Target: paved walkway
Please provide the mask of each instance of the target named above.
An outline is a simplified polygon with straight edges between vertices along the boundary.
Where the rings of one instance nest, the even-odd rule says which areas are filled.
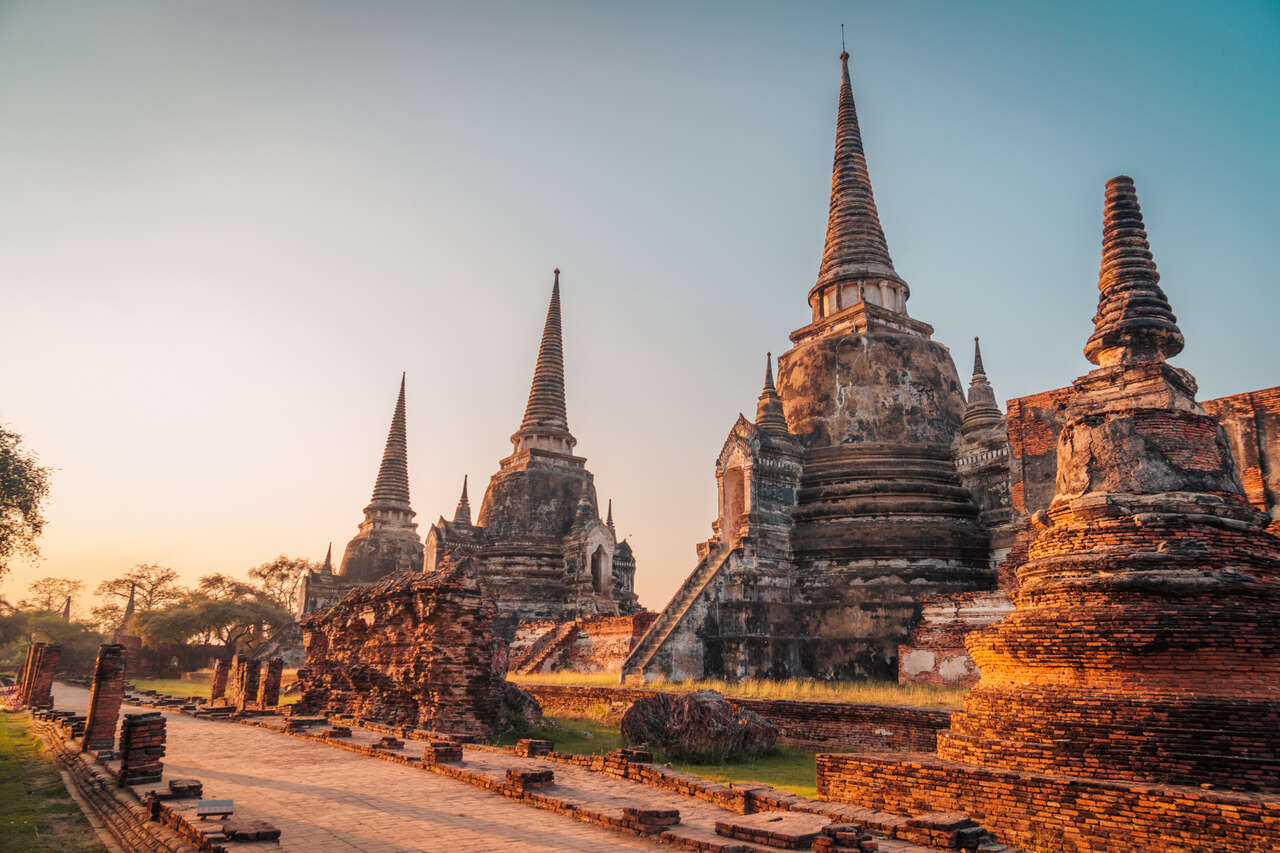
[[[235,799],[237,816],[265,819],[283,830],[279,849],[287,853],[398,853],[402,851],[431,851],[435,853],[491,853],[495,851],[579,851],[644,850],[671,849],[554,813],[530,807],[429,772],[244,725],[195,719],[185,714],[166,714],[167,746],[164,760],[166,777],[189,776],[202,780],[206,797]],[[58,708],[86,710],[89,691],[58,683],[54,698]],[[148,710],[126,707],[126,711]]]

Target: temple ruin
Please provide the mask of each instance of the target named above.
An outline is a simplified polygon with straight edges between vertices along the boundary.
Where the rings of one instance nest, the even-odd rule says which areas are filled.
[[[965,635],[1013,612],[1011,593],[1035,532],[1030,519],[1053,499],[1057,441],[1077,390],[1070,387],[1012,400],[1002,412],[975,337],[973,369],[966,396],[947,348],[931,339],[932,327],[907,315],[908,284],[893,266],[876,210],[849,78],[847,55],[843,56],[828,229],[817,283],[807,293],[812,323],[792,333],[793,348],[779,358],[777,386],[769,364],[754,421],[740,415],[716,462],[718,513],[709,539],[697,545],[698,564],[627,659],[623,669],[625,679],[716,677],[896,678],[903,683],[973,684],[979,671],[964,645]],[[1209,400],[1203,407],[1224,429],[1249,501],[1280,530],[1280,387]]]
[[[917,621],[923,596],[991,589],[995,586],[991,537],[970,491],[957,473],[954,446],[967,418],[964,392],[947,347],[931,339],[932,327],[906,313],[910,287],[894,268],[874,202],[850,80],[847,53],[843,53],[827,236],[817,282],[807,293],[812,322],[790,334],[794,347],[779,358],[776,389],[769,364],[754,423],[740,415],[716,461],[719,507],[712,538],[698,545],[698,565],[626,662],[625,677],[746,677],[893,678],[896,674],[897,648]],[[969,418],[973,429],[989,427],[985,412]]]
[[[1272,850],[1280,841],[1271,813],[1280,778],[1280,539],[1266,531],[1274,518],[1249,501],[1226,428],[1195,401],[1196,383],[1190,372],[1167,363],[1183,349],[1183,337],[1156,272],[1133,182],[1122,175],[1107,183],[1098,309],[1084,355],[1098,368],[1073,382],[1057,443],[1055,488],[1049,507],[1031,516],[1035,533],[1012,594],[1016,612],[966,638],[982,676],[945,732],[939,732],[937,755],[820,756],[819,793],[829,798],[901,814],[920,809],[963,810],[1017,842],[1057,834],[1064,847],[1106,845],[1112,831],[1100,817],[1122,821],[1126,838],[1138,849]]]
[[[494,633],[509,642],[516,640],[520,666],[548,668],[576,667],[617,669],[648,625],[634,591],[636,560],[628,542],[617,538],[611,501],[605,518],[601,518],[594,480],[582,457],[573,454],[577,441],[569,429],[566,409],[559,269],[556,270],[524,416],[512,440],[513,452],[501,461],[486,490],[474,524],[466,477],[452,519],[440,517],[420,541],[409,499],[406,443],[405,386],[403,376],[374,491],[357,534],[346,547],[339,570],[334,571],[331,545],[321,569],[304,577],[299,597],[301,616],[328,611],[354,591],[402,573],[434,572],[446,565],[467,566],[497,605]]]
[[[634,590],[635,561],[628,542],[617,540],[610,503],[608,518],[601,519],[593,476],[585,465],[585,458],[573,454],[577,441],[569,429],[566,410],[559,268],[556,269],[529,395],[520,427],[511,437],[513,453],[501,460],[487,487],[476,522],[472,523],[466,481],[452,521],[440,517],[426,535],[426,566],[429,571],[449,559],[471,558],[487,590],[495,597],[499,614],[496,631],[510,641],[521,622],[563,623],[603,616],[624,616],[641,611]]]
[[[481,583],[475,562],[466,557],[456,563],[446,560],[425,572],[405,572],[353,590],[334,608],[307,617],[302,623],[308,662],[297,674],[302,691],[299,711],[340,714],[433,732],[476,737],[488,736],[506,715],[505,646],[493,633],[497,609]]]
[[[356,534],[347,545],[338,572],[333,571],[331,546],[320,571],[308,573],[303,579],[299,595],[299,612],[303,615],[327,608],[359,585],[374,582],[397,572],[422,570],[423,548],[413,519],[416,515],[410,504],[407,451],[405,400],[405,379],[403,375],[372,496]]]

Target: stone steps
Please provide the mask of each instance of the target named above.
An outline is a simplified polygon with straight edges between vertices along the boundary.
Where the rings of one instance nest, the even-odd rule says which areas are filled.
[[[556,652],[564,648],[566,644],[576,639],[578,632],[578,626],[576,622],[562,623],[534,643],[514,668],[517,674],[525,675],[537,672],[540,666]]]
[[[688,609],[697,599],[727,561],[733,550],[729,550],[722,553],[710,555],[695,569],[625,661],[622,668],[622,675],[643,675],[645,668],[683,618]]]

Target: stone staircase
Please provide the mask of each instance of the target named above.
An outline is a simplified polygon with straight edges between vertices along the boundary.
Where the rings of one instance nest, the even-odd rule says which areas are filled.
[[[728,549],[709,554],[694,570],[628,656],[622,667],[622,677],[635,676],[643,677],[645,669],[668,638],[678,626],[690,608],[737,549]]]
[[[555,653],[576,640],[579,631],[577,621],[573,621],[559,624],[552,630],[540,637],[530,647],[510,668],[515,674],[524,675],[535,673]]]

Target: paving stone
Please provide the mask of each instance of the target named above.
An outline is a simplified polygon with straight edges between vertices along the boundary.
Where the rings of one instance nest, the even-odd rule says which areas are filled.
[[[165,714],[168,725],[165,773],[202,780],[206,796],[235,799],[237,819],[266,821],[282,830],[278,848],[283,853],[391,853],[395,851],[448,851],[452,853],[490,853],[495,850],[537,853],[596,853],[604,850],[660,850],[654,842],[626,835],[506,799],[430,772],[247,725],[197,719],[184,714]],[[54,687],[58,707],[83,711],[88,705],[88,690],[59,684]],[[356,728],[353,739],[371,745],[382,736]],[[566,771],[556,767],[557,790]],[[250,849],[248,844],[237,843],[236,850]]]

